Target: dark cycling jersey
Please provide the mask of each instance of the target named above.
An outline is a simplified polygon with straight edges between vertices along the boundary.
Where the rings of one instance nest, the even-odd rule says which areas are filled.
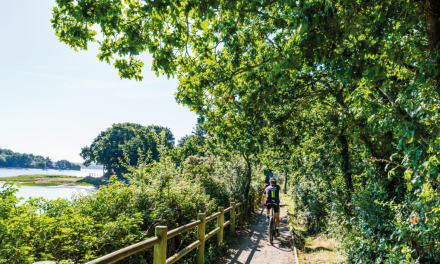
[[[280,201],[279,195],[280,187],[279,185],[275,184],[276,185],[271,185],[266,188],[265,190],[266,198],[266,203],[265,201],[266,206],[269,205],[279,205]]]

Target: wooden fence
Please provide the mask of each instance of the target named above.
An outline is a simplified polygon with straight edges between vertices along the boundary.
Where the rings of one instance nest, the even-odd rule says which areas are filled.
[[[205,213],[199,213],[198,220],[170,231],[164,226],[155,226],[155,237],[149,239],[119,250],[89,262],[85,264],[107,264],[116,262],[138,252],[154,246],[154,257],[153,264],[170,264],[175,262],[195,248],[196,250],[196,264],[204,264],[205,241],[217,234],[217,243],[220,244],[223,242],[223,236],[224,230],[229,224],[230,235],[235,236],[236,221],[238,221],[238,225],[243,225],[244,217],[251,216],[251,214],[259,203],[260,195],[256,194],[251,196],[249,200],[236,203],[232,201],[229,208],[219,207],[217,213],[207,217]],[[197,240],[167,259],[167,240],[191,229],[197,227]],[[217,221],[216,228],[206,234],[206,223],[216,219]],[[230,212],[230,220],[224,222],[225,214]]]

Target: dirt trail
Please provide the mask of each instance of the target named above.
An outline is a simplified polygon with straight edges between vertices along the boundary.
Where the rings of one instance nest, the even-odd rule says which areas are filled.
[[[287,226],[286,225],[287,219],[284,205],[281,205],[280,220],[280,237],[274,239],[274,245],[269,245],[268,228],[265,223],[266,217],[266,212],[265,208],[261,207],[254,216],[252,223],[243,233],[239,234],[236,242],[230,245],[230,248],[222,259],[214,263],[217,264],[288,264],[296,264],[291,248],[291,236]]]

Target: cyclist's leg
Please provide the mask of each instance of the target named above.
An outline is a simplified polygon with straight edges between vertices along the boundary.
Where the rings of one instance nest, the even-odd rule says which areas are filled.
[[[279,218],[280,214],[280,209],[279,205],[275,205],[274,208],[274,213],[276,214],[274,214],[276,229],[277,235],[279,235],[279,226],[280,222]]]
[[[266,205],[267,210],[266,219],[266,225],[269,225],[270,213],[271,205]]]

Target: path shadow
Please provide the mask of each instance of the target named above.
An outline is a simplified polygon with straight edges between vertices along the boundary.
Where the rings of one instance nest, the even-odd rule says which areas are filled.
[[[242,264],[250,264],[251,261],[256,251],[259,251],[258,246],[262,237],[261,232],[253,230],[243,230],[236,235],[240,236],[236,244],[242,244],[243,240],[249,241],[249,240],[253,241],[244,248],[240,248],[234,255],[232,259],[228,260],[227,258],[223,260],[224,261],[219,263]],[[261,220],[259,219],[263,214],[263,210],[254,214],[250,225],[260,225]],[[238,260],[242,253],[248,249],[252,249],[247,259],[244,263]],[[253,236],[257,236],[255,240],[251,240]]]
[[[333,249],[331,249],[324,247],[320,246],[320,247],[313,248],[307,247],[304,248],[304,252],[307,253],[312,253],[323,250],[324,251],[331,251],[332,253]]]
[[[269,247],[278,251],[289,252],[291,252],[290,240],[289,242],[290,237],[283,237],[275,238],[274,245],[270,245],[268,241],[268,228],[265,223],[266,217],[266,212],[265,208],[260,208],[257,212],[253,214],[252,220],[248,229],[240,230],[237,235],[237,239],[235,243],[231,244],[229,252],[214,263],[218,264],[222,264],[226,263],[231,264],[246,264],[257,263],[254,261],[255,254],[264,248]],[[286,227],[286,220],[284,216],[280,222],[282,226]],[[237,249],[235,253],[233,249]]]

